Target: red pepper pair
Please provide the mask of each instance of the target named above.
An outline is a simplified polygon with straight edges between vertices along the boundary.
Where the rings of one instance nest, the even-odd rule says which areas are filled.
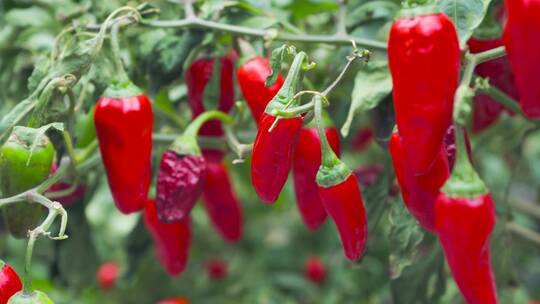
[[[540,83],[540,60],[537,59],[540,52],[540,2],[529,0],[505,0],[505,4],[507,15],[507,21],[505,25],[503,35],[504,43],[514,74],[516,84],[518,89],[521,107],[526,116],[531,119],[536,119],[540,118],[540,88],[537,83]]]
[[[461,56],[456,28],[451,20],[445,15],[440,13],[400,19],[396,20],[391,28],[388,46],[388,59],[393,82],[393,97],[397,123],[400,135],[403,141],[404,150],[411,168],[415,174],[426,174],[435,162],[440,150],[444,135],[451,123],[454,97],[458,82]]]

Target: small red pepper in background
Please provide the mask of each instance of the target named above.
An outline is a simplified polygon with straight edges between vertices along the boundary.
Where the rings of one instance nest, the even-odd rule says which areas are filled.
[[[314,97],[315,111],[315,119],[320,139],[321,153],[321,165],[317,173],[316,178],[319,195],[327,213],[333,220],[338,230],[344,251],[347,258],[352,261],[358,260],[362,255],[366,248],[368,230],[366,213],[363,202],[357,178],[345,164],[341,162],[330,146],[325,134],[323,127],[321,96]]]
[[[111,87],[105,91],[104,96],[99,100],[95,111],[94,118],[99,144],[112,195],[118,209],[125,214],[135,212],[143,209],[146,203],[151,176],[151,161],[153,117],[151,104],[147,97],[141,94],[140,90],[129,82],[125,87]]]
[[[176,139],[162,156],[160,163],[157,180],[156,193],[156,204],[160,221],[167,223],[171,223],[180,221],[189,215],[196,202],[202,193],[206,171],[206,162],[197,143],[196,137],[202,125],[211,119],[219,119],[227,122],[231,122],[232,118],[224,113],[217,111],[207,111],[196,118],[186,129],[183,134]]]
[[[216,163],[211,161],[207,163],[205,182],[203,189],[203,203],[209,217],[213,225],[223,238],[225,240],[232,243],[238,242],[241,239],[243,231],[243,218],[241,206],[236,196],[233,191],[227,169],[222,163]]]
[[[86,187],[82,184],[78,184],[75,188],[71,194],[53,198],[53,200],[60,202],[62,205],[67,206],[71,205],[83,198],[86,191]],[[47,191],[49,193],[59,192],[67,190],[72,188],[73,186],[72,184],[64,181],[59,181],[51,186]],[[55,173],[57,169],[56,163],[53,163],[51,171],[51,174]]]
[[[352,143],[351,147],[353,151],[361,151],[367,147],[372,141],[374,137],[374,134],[371,128],[361,128]]]
[[[182,298],[184,297],[180,298],[173,298],[160,301],[158,304],[191,304],[191,301],[186,298]]]
[[[353,172],[357,178],[360,184],[361,185],[366,187],[370,186],[374,184],[378,177],[384,170],[384,166],[381,164],[371,164],[373,165],[368,165],[360,167],[354,170],[354,172]]]
[[[391,28],[388,46],[388,59],[393,82],[393,97],[397,123],[407,157],[414,174],[423,174],[429,171],[439,153],[445,132],[451,123],[454,97],[458,82],[461,56],[456,28],[451,20],[445,15],[441,13],[396,20]]]
[[[436,231],[443,248],[450,270],[463,296],[469,304],[497,304],[497,296],[495,282],[490,261],[490,237],[495,225],[495,211],[492,199],[483,182],[473,168],[467,156],[464,134],[460,129],[456,133],[457,140],[456,163],[451,176],[443,186],[435,204],[435,217]]]
[[[279,75],[276,82],[271,87],[266,87],[265,82],[267,77],[272,73],[268,59],[256,56],[252,58],[240,66],[237,72],[237,80],[243,95],[250,109],[255,121],[258,122],[266,107],[269,102],[277,93],[283,84],[284,81],[282,75]]]
[[[310,230],[315,230],[323,223],[326,218],[326,212],[319,196],[316,180],[316,176],[321,163],[321,154],[320,139],[316,128],[303,128],[300,133],[294,153],[293,166],[293,174],[294,186],[297,204],[304,223]],[[326,128],[325,131],[332,150],[338,155],[340,155],[340,143],[338,131],[334,128]]]
[[[508,58],[500,58],[479,64],[474,71],[479,77],[489,78],[490,84],[495,86],[502,91],[514,99],[519,100],[515,81]],[[501,113],[505,108],[499,103],[495,101],[490,97],[484,94],[479,93],[474,97],[473,109],[472,132],[478,133],[492,125],[497,119]],[[502,38],[486,39],[481,39],[472,37],[468,42],[469,49],[473,54],[478,53],[499,47],[503,45]]]
[[[102,290],[107,291],[111,290],[114,287],[119,276],[120,270],[119,264],[113,261],[102,264],[98,269],[97,274],[97,280],[98,284]]]
[[[187,217],[180,221],[171,224],[163,223],[159,221],[155,202],[150,199],[146,205],[144,216],[144,221],[147,228],[153,239],[158,259],[169,275],[173,276],[181,274],[184,271],[187,264],[192,235],[191,226],[191,218]]]
[[[6,304],[11,297],[18,292],[22,290],[22,284],[20,279],[18,275],[12,267],[6,263],[0,260],[0,304]]]
[[[434,206],[441,187],[445,183],[449,176],[450,172],[446,150],[441,146],[435,162],[429,171],[422,175],[415,175],[410,166],[410,162],[407,161],[402,139],[397,131],[391,134],[389,146],[396,177],[401,189],[402,196],[406,206],[413,216],[417,219],[421,226],[430,231],[435,231],[435,221]]]
[[[508,58],[511,64],[519,94],[521,107],[526,116],[530,119],[536,119],[540,118],[540,88],[538,85],[540,82],[540,61],[538,55],[540,52],[540,2],[528,0],[505,0],[507,19],[504,29],[503,38],[507,53]]]
[[[326,268],[324,264],[320,258],[315,256],[313,257],[309,257],[305,264],[304,269],[305,267],[304,273],[305,277],[314,283],[319,284],[325,283],[324,282],[326,278]]]
[[[295,57],[284,84],[267,106],[258,123],[259,128],[253,147],[251,167],[251,175],[254,188],[259,198],[265,203],[271,204],[276,201],[287,179],[291,167],[294,150],[302,125],[302,117],[298,116],[291,118],[278,118],[271,113],[276,109],[282,109],[294,97],[302,75],[302,66],[307,57],[304,52],[300,52]],[[274,129],[270,131],[271,127],[275,124]]]
[[[205,263],[205,266],[207,273],[212,280],[221,280],[225,278],[228,274],[228,265],[226,261],[222,259],[218,258],[214,258],[209,260]]]

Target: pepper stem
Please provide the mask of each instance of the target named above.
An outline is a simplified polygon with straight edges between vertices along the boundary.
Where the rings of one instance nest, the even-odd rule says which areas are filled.
[[[321,151],[322,158],[321,159],[321,165],[327,167],[333,167],[341,161],[339,159],[332,149],[328,141],[324,128],[324,123],[322,115],[322,104],[320,96],[314,96],[314,104],[315,122],[317,130],[319,134],[320,139]]]
[[[116,72],[116,77],[118,82],[123,83],[128,82],[129,80],[121,59],[121,54],[120,50],[118,32],[122,21],[117,21],[112,25],[111,30],[111,36],[110,40],[111,46],[113,53],[113,60]]]
[[[196,139],[198,133],[201,127],[208,121],[213,119],[217,119],[221,121],[226,124],[230,124],[233,122],[233,118],[229,115],[223,112],[219,111],[206,111],[200,115],[195,118],[188,126],[184,132],[172,143],[169,149],[175,152],[180,155],[201,155],[201,151]]]
[[[302,71],[304,62],[307,58],[307,54],[304,52],[299,52],[295,56],[288,73],[283,85],[278,92],[268,104],[265,111],[270,114],[273,109],[282,110],[284,105],[294,105],[294,102],[290,104],[289,103],[295,94],[298,88],[298,86],[303,75]]]

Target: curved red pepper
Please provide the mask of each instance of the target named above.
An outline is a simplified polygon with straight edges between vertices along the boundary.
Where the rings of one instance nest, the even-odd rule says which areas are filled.
[[[501,58],[483,63],[477,66],[475,71],[477,75],[485,78],[489,78],[490,84],[495,86],[508,95],[517,100],[519,99],[514,77],[511,68],[510,63],[507,58]],[[474,99],[472,127],[472,132],[479,132],[489,127],[496,121],[500,114],[505,108],[499,103],[495,101],[490,97],[484,94],[477,94]],[[485,51],[499,47],[503,45],[502,38],[483,40],[472,37],[467,43],[472,54]]]
[[[461,57],[458,38],[455,27],[451,20],[445,14],[434,14],[396,20],[391,29],[388,45],[388,59],[393,82],[393,93],[397,124],[401,136],[408,161],[415,174],[422,174],[428,172],[439,152],[445,132],[451,123],[454,97],[458,82]]]
[[[343,247],[347,258],[352,261],[358,260],[362,255],[366,248],[368,230],[366,212],[364,207],[361,193],[358,185],[358,181],[355,175],[350,174],[348,178],[337,184],[327,187],[319,185],[318,191],[326,211],[332,218],[338,230]]]
[[[396,177],[400,187],[403,199],[409,211],[417,219],[421,226],[428,230],[435,231],[435,221],[434,206],[441,187],[446,181],[450,174],[448,160],[448,156],[446,150],[441,146],[434,164],[426,174],[420,175],[415,175],[406,159],[403,142],[398,132],[394,132],[391,136],[389,146]]]
[[[435,205],[436,229],[450,269],[461,292],[469,304],[497,304],[497,298],[495,282],[490,262],[490,256],[489,239],[495,225],[495,213],[491,196],[487,194],[474,198],[458,197],[450,197],[442,192],[438,197]]]
[[[540,2],[528,0],[505,0],[507,16],[507,21],[504,28],[503,38],[509,60],[511,64],[519,94],[521,107],[526,116],[531,119],[536,119],[540,118],[540,88],[538,85],[540,82],[540,60],[537,59],[540,52]]]
[[[243,218],[241,206],[232,188],[226,167],[222,163],[208,162],[205,180],[205,184],[203,190],[203,200],[205,208],[215,228],[226,241],[233,243],[239,241],[242,235],[243,229]]]
[[[143,95],[124,97],[102,97],[99,101],[95,110],[94,119],[100,148],[112,195],[118,209],[123,213],[131,213],[143,209],[146,203],[151,176],[151,162],[153,118],[151,104],[147,97]]]
[[[182,221],[170,224],[163,223],[159,221],[154,200],[149,200],[145,207],[144,218],[145,225],[153,238],[157,255],[160,262],[167,272],[172,276],[181,274],[185,269],[188,259],[192,235],[191,228],[191,220],[188,216]]]
[[[297,204],[304,223],[310,230],[315,230],[323,223],[326,218],[326,212],[317,191],[316,175],[321,164],[321,154],[320,139],[316,128],[305,128],[301,130],[294,153],[293,166],[293,174],[294,186]],[[334,128],[326,128],[326,135],[333,150],[339,157],[340,154],[340,143],[338,131]]]
[[[277,93],[283,84],[284,81],[282,75],[279,75],[276,81],[272,86],[268,87],[265,86],[266,78],[272,73],[268,59],[258,56],[251,59],[239,67],[237,74],[237,80],[243,95],[250,109],[255,121],[258,122],[267,105],[270,101]]]
[[[284,84],[267,106],[264,113],[260,117],[258,124],[259,129],[254,144],[252,154],[251,171],[252,183],[259,198],[265,203],[271,204],[276,201],[287,179],[291,165],[295,145],[302,126],[303,120],[301,116],[297,116],[292,118],[281,118],[276,122],[277,117],[271,114],[272,110],[284,108],[291,101],[295,94],[300,80],[302,76],[303,63],[307,56],[304,52],[300,52],[295,57]],[[270,130],[275,123],[274,130]]]
[[[22,284],[20,279],[18,275],[12,267],[0,260],[1,271],[0,269],[0,304],[6,304],[11,297],[18,292],[22,290]]]

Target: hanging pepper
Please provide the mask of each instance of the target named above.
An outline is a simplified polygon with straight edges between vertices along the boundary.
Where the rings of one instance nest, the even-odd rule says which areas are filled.
[[[317,188],[316,176],[321,164],[321,151],[319,135],[316,128],[305,128],[301,130],[295,149],[293,161],[293,174],[294,186],[297,204],[304,223],[310,230],[315,230],[323,223],[326,218],[326,212],[319,196]],[[325,133],[332,149],[337,155],[340,155],[340,147],[339,134],[335,128],[326,128]]]
[[[320,258],[316,256],[312,256],[314,257],[309,257],[305,264],[304,268],[305,268],[304,274],[305,278],[306,278],[314,283],[319,284],[323,284],[326,278],[326,268],[324,264]]]
[[[460,51],[458,38],[454,23],[445,15],[440,13],[400,19],[396,20],[391,28],[388,46],[388,59],[393,82],[393,97],[397,123],[407,158],[406,158],[415,174],[423,174],[429,171],[439,152],[445,132],[451,123],[454,95],[458,83],[460,63]]]
[[[222,163],[208,162],[207,167],[205,182],[203,189],[203,202],[212,223],[216,229],[225,240],[232,243],[239,241],[242,235],[243,229],[243,221],[242,210],[232,188],[226,167]]]
[[[18,126],[14,128],[9,138],[1,148],[0,153],[0,184],[2,197],[12,196],[23,192],[37,186],[47,178],[50,172],[54,155],[54,148],[48,137],[36,129]],[[35,203],[19,202],[3,207],[4,221],[8,229],[13,236],[17,238],[26,238],[29,230],[37,227],[42,216],[45,214],[42,205]]]
[[[22,289],[22,284],[20,279],[18,275],[12,267],[4,262],[0,260],[0,304],[6,304],[11,297]]]
[[[107,262],[101,265],[98,269],[96,276],[97,281],[100,288],[105,291],[108,291],[114,288],[118,279],[120,271],[120,267],[118,263],[114,261],[110,261],[112,262]]]
[[[396,177],[400,187],[403,199],[409,211],[417,219],[421,226],[430,231],[434,231],[435,225],[434,205],[441,188],[448,178],[450,173],[449,169],[448,156],[445,149],[441,146],[435,162],[428,172],[422,175],[415,175],[410,166],[410,162],[407,161],[404,149],[403,141],[398,132],[394,131],[391,136],[389,146]]]
[[[44,293],[40,291],[25,292],[21,291],[20,291],[13,296],[9,299],[8,304],[54,304],[54,302]]]
[[[187,217],[178,222],[170,224],[163,223],[159,220],[155,202],[153,200],[149,200],[146,206],[144,214],[144,222],[154,241],[156,251],[159,261],[169,275],[174,276],[181,274],[185,269],[188,259],[192,235],[191,228],[191,218]]]
[[[284,81],[282,75],[279,75],[275,83],[271,87],[266,87],[265,83],[268,76],[272,73],[268,59],[257,56],[252,58],[240,66],[237,72],[237,79],[243,95],[251,111],[253,117],[256,122],[258,122],[266,107],[272,98],[276,95],[283,84]]]
[[[110,86],[105,92],[103,97],[99,100],[95,111],[94,118],[101,154],[108,179],[109,186],[117,208],[124,214],[132,213],[143,209],[146,203],[151,176],[151,163],[153,116],[151,104],[147,97],[134,85],[129,82]]]
[[[492,199],[484,184],[473,168],[466,154],[465,139],[460,129],[457,133],[457,160],[451,176],[441,190],[435,204],[435,216],[436,230],[441,243],[450,269],[457,284],[468,304],[492,304],[497,303],[497,298],[495,282],[490,262],[490,237],[495,225],[495,211]]]
[[[295,145],[302,126],[302,117],[298,116],[291,118],[278,118],[271,113],[276,109],[283,109],[287,103],[289,103],[296,93],[299,83],[302,77],[303,64],[307,57],[304,52],[300,52],[295,57],[283,86],[269,103],[260,118],[258,124],[259,129],[254,143],[252,155],[251,172],[252,182],[255,190],[259,198],[265,203],[274,203],[277,199],[287,179],[290,169]],[[274,129],[270,130],[274,125]]]
[[[537,57],[540,52],[540,2],[528,0],[505,0],[507,19],[504,29],[503,38],[509,60],[511,64],[519,94],[521,107],[526,116],[531,119],[536,119],[540,118],[540,89],[537,87],[540,80],[540,62]]]
[[[366,212],[363,203],[362,197],[356,176],[352,172],[337,156],[332,150],[326,136],[322,125],[321,102],[320,96],[315,96],[315,117],[320,139],[321,151],[321,165],[317,173],[316,178],[318,186],[318,192],[324,207],[333,220],[338,230],[346,257],[352,261],[358,260],[362,255],[366,246],[368,230]]]
[[[204,58],[194,61],[187,71],[185,76],[186,80],[188,99],[192,113],[193,119],[207,110],[218,110],[227,113],[231,110],[234,104],[234,83],[233,79],[234,71],[233,55],[222,57],[219,61],[211,58]],[[199,131],[199,135],[212,136],[222,136],[223,132],[220,120],[211,120],[204,124]],[[206,159],[220,162],[224,155],[223,151],[215,149],[204,149],[203,153]],[[216,87],[209,87],[209,82],[213,79],[213,75],[217,75],[219,71],[219,76],[214,78],[220,82],[216,83]],[[208,107],[209,103],[216,102],[217,99],[218,104],[214,106]],[[205,94],[211,96],[205,98]]]
[[[495,86],[511,97],[517,100],[519,99],[516,86],[515,81],[508,58],[499,58],[478,65],[475,70],[476,74],[481,77],[488,78],[491,85]],[[495,101],[490,97],[484,94],[479,93],[474,97],[472,131],[476,133],[480,132],[493,124],[505,108],[499,103]],[[468,42],[469,49],[471,53],[479,53],[502,46],[503,42],[501,38],[485,39],[481,39],[472,37]]]
[[[232,118],[223,112],[215,111],[208,111],[198,116],[188,127],[181,136],[177,138],[162,156],[160,162],[157,180],[156,195],[156,204],[160,221],[167,223],[171,223],[179,221],[186,217],[190,212],[202,192],[206,170],[206,162],[197,143],[196,137],[202,125],[211,119],[219,119],[227,123],[231,122]]]

